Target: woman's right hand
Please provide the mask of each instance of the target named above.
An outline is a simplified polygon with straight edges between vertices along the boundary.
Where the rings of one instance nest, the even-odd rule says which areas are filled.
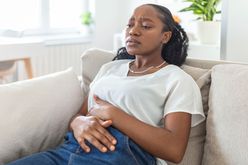
[[[70,125],[73,131],[74,135],[74,136],[82,148],[85,152],[90,152],[90,147],[85,143],[85,139],[86,140],[93,145],[102,152],[106,152],[108,150],[112,151],[115,150],[115,144],[117,143],[116,139],[105,129],[108,127],[112,124],[112,120],[108,120],[104,121],[94,116],[78,116],[72,121]]]

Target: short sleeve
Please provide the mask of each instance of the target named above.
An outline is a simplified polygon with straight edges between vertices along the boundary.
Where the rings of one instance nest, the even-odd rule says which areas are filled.
[[[120,66],[124,66],[124,70],[127,62],[127,61],[131,61],[129,60],[114,60],[116,61],[111,61],[102,65],[92,82],[93,83],[100,79],[101,78],[108,75],[114,74],[118,73],[117,74],[122,72],[123,67],[121,68]],[[122,65],[123,64],[125,65]]]
[[[165,103],[164,110],[164,116],[165,116],[170,113],[177,112],[185,112],[191,114],[192,116],[191,126],[193,127],[205,120],[205,116],[203,110],[201,95],[199,87],[197,85],[193,79],[189,76],[184,77],[176,80],[171,87],[169,94]]]

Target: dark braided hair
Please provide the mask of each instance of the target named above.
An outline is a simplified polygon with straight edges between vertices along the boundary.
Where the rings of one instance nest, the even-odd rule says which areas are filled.
[[[169,41],[163,45],[162,51],[161,54],[162,57],[167,63],[172,64],[179,66],[180,66],[184,63],[187,56],[188,45],[188,41],[189,41],[186,33],[182,27],[176,22],[174,20],[171,13],[166,7],[154,4],[146,4],[153,7],[158,11],[160,20],[164,23],[163,31],[171,31],[172,35]],[[117,52],[117,54],[113,60],[128,59],[133,59],[136,57],[132,55],[129,55],[125,47],[121,47]]]

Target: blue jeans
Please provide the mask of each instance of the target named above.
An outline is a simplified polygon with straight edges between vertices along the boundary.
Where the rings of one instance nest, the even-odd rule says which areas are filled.
[[[127,136],[122,133],[118,130],[112,127],[107,128],[111,134],[117,139],[117,142],[115,151],[110,151],[103,153],[96,148],[88,142],[85,142],[90,146],[91,150],[89,153],[84,152],[79,145],[74,137],[72,132],[68,132],[65,138],[65,142],[61,146],[56,149],[34,154],[15,161],[8,164],[9,165],[128,165],[156,165],[156,159],[151,155],[142,149],[136,144]]]

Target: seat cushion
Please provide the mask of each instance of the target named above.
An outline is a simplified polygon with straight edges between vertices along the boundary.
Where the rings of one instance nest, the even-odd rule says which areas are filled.
[[[21,81],[4,85],[0,85],[0,98],[1,102],[0,107],[0,128],[1,132],[0,149],[0,164],[6,164],[5,163],[30,154],[50,148],[54,147],[61,143],[64,135],[68,129],[68,123],[72,116],[78,112],[83,101],[83,97],[80,86],[80,83],[73,71],[71,69],[29,80]]]

